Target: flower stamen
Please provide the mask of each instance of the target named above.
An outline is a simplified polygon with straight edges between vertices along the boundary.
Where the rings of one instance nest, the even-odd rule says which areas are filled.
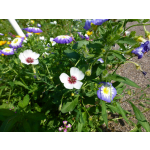
[[[75,84],[77,79],[75,76],[70,76],[72,77],[68,77],[68,82],[71,84]]]

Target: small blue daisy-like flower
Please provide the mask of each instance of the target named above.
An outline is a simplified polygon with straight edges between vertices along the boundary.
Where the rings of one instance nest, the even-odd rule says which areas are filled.
[[[5,49],[1,50],[1,54],[8,55],[13,55],[14,53],[14,49],[12,48],[3,48]]]
[[[28,32],[39,33],[43,32],[40,28],[32,27],[27,27],[29,28],[24,28],[22,29]]]
[[[41,24],[37,24],[37,27],[41,27]]]
[[[101,25],[105,22],[109,20],[110,19],[95,19],[91,20],[86,20],[85,25],[83,28],[87,30],[89,30],[91,27],[91,23],[93,23],[95,25]]]
[[[27,32],[26,37],[29,37],[33,35],[33,33],[28,33]]]
[[[20,37],[22,38],[15,38],[11,43],[9,46],[12,48],[16,49],[20,47],[22,47],[22,42],[23,44],[24,37]]]
[[[1,33],[0,34],[2,36],[5,34]]]
[[[99,89],[97,92],[97,94],[98,98],[102,100],[110,103],[110,102],[114,100],[112,99],[116,96],[117,92],[115,88],[113,87],[111,83],[107,82],[100,82],[100,84],[103,83],[103,84]]]
[[[105,62],[101,59],[103,58],[100,58],[96,61],[100,61],[99,62],[103,63]]]
[[[53,42],[54,41],[57,43],[64,44],[71,43],[73,40],[71,36],[65,35],[59,35],[61,36],[56,36],[58,37],[54,38]]]

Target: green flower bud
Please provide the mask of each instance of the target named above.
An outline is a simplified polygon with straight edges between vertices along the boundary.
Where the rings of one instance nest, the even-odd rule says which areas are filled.
[[[60,104],[58,110],[61,111],[62,105],[63,104]]]
[[[85,73],[87,76],[91,76],[91,70],[89,68]]]
[[[92,116],[91,117],[90,115],[89,120],[92,121]]]

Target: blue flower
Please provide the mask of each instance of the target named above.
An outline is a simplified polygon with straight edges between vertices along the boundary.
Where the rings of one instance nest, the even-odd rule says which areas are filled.
[[[67,44],[72,42],[72,40],[73,40],[71,36],[65,35],[61,35],[59,36],[58,36],[54,39],[52,40],[55,41],[57,43],[63,44]]]
[[[146,52],[145,49],[145,45],[144,44],[140,44],[142,45],[131,52],[132,53],[133,53],[138,56],[138,59],[141,59],[142,58],[144,53]]]
[[[101,25],[105,22],[109,20],[107,19],[94,19],[92,20],[86,20],[85,24],[84,29],[89,30],[91,27],[91,23],[93,23],[95,25]]]
[[[97,92],[97,94],[98,98],[105,101],[110,103],[116,95],[117,93],[116,89],[113,87],[111,83],[107,82],[100,82],[100,84],[103,83],[103,84],[99,89]]]

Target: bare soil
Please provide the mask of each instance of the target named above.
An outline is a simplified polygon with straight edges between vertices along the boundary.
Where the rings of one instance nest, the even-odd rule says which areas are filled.
[[[147,72],[146,76],[143,75],[141,71],[137,70],[134,64],[130,63],[127,63],[119,67],[118,71],[117,69],[117,74],[128,78],[133,81],[137,84],[143,89],[147,87],[148,84],[150,84],[150,81],[147,80],[148,79],[150,80],[150,52],[149,52],[145,54],[142,59],[138,59],[137,57],[132,58],[131,61],[133,61],[141,65],[142,70],[146,72]],[[133,126],[129,126],[124,119],[120,119],[119,122],[120,123],[116,123],[111,121],[109,123],[109,127],[107,130],[105,126],[103,126],[105,132],[128,132],[134,128]],[[142,95],[141,90],[130,86],[126,86],[130,89],[135,91],[134,101],[132,101],[133,104],[141,110],[139,111],[143,111],[144,109],[143,107],[138,104],[140,103],[146,101],[138,98]],[[132,96],[128,95],[128,94],[124,96],[121,103],[122,108],[129,111],[133,114],[134,114],[133,110],[131,106],[128,102],[125,101],[125,100]],[[137,26],[130,28],[129,31],[136,31],[136,35],[142,35],[143,37],[144,38],[148,40],[149,39],[145,38],[145,33],[143,27],[144,26]],[[148,122],[150,122],[150,111],[143,113],[145,116]],[[150,88],[149,88],[145,91],[147,98],[150,98]],[[126,27],[128,27],[132,25],[137,24],[137,22],[129,22]],[[128,118],[135,123],[137,123],[137,121],[135,118],[135,117]],[[117,118],[120,116],[114,115],[109,115],[110,118]],[[149,32],[150,30],[150,25],[147,25],[146,28]],[[148,104],[144,105],[148,108],[150,108],[150,105]],[[141,129],[143,130],[141,131],[146,132],[144,128]],[[130,99],[131,100],[134,98]]]

